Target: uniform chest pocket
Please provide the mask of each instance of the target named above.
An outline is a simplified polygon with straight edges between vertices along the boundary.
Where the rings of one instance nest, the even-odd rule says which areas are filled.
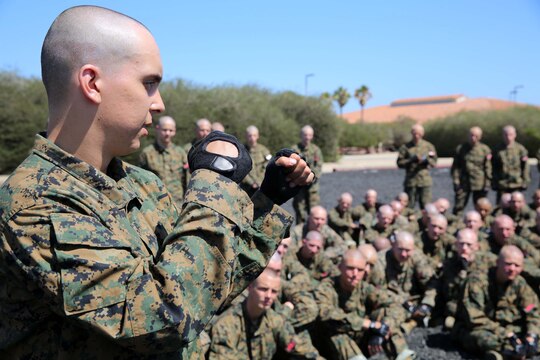
[[[51,218],[56,242],[53,246],[61,277],[64,308],[67,314],[75,314],[105,307],[125,301],[127,282],[136,267],[137,259],[133,258],[128,242],[119,238],[111,231],[93,217],[77,214],[53,214]]]

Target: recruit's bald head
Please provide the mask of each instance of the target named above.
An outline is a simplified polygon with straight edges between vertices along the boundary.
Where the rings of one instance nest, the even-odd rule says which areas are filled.
[[[49,105],[61,104],[68,95],[73,76],[82,65],[92,64],[106,70],[113,66],[122,64],[133,55],[134,51],[140,43],[135,29],[142,30],[150,34],[144,25],[132,18],[112,10],[95,6],[77,6],[66,10],[57,17],[51,26],[44,40],[41,55],[42,78],[49,98]]]

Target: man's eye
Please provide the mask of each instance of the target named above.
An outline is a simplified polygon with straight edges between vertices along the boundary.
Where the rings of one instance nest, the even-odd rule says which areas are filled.
[[[151,80],[143,82],[143,84],[147,90],[151,90],[155,88],[157,86],[158,82],[154,80]]]

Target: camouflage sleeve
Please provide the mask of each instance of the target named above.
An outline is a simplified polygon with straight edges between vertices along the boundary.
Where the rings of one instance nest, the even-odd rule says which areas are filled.
[[[235,360],[243,358],[248,358],[248,353],[247,344],[241,340],[243,330],[239,321],[240,318],[236,318],[230,310],[218,318],[211,331],[211,342],[208,357],[209,360]]]
[[[433,144],[429,143],[428,147],[429,151],[433,151],[434,152],[434,156],[428,156],[427,160],[428,164],[428,167],[431,168],[436,167],[438,157],[435,146]]]
[[[538,296],[536,294],[529,285],[527,285],[524,280],[524,286],[521,287],[520,301],[519,305],[523,313],[526,320],[527,332],[536,334],[540,336],[540,313]]]
[[[526,259],[527,259],[534,262],[536,266],[540,266],[540,251],[533,246],[530,242],[525,239],[520,237],[516,239],[517,244],[524,254]]]
[[[315,298],[319,307],[319,311],[320,321],[327,326],[337,332],[342,333],[353,331],[361,331],[364,319],[358,316],[354,313],[347,313],[338,306],[338,296],[332,284],[333,279],[329,279],[322,282],[315,292]]]
[[[419,253],[415,253],[416,260],[415,265],[415,275],[417,280],[423,288],[424,292],[423,297],[421,303],[429,305],[434,308],[435,304],[435,301],[437,293],[437,281],[434,270],[429,264],[428,258],[424,255]]]
[[[290,280],[282,282],[282,290],[284,298],[284,301],[289,301],[295,306],[288,318],[295,329],[304,327],[314,322],[318,316],[318,307],[313,296],[313,292],[314,286],[309,274],[303,266],[299,263],[298,263],[304,270],[291,276]]]
[[[324,236],[326,236],[326,240],[324,254],[331,258],[335,258],[343,255],[347,248],[347,246],[344,239],[335,232],[334,230],[327,226],[325,232]]]
[[[482,329],[487,330],[499,335],[503,335],[505,331],[498,323],[489,318],[485,311],[486,307],[488,285],[486,276],[477,276],[471,275],[466,281],[463,292],[462,303],[466,322],[471,329]]]
[[[323,359],[311,342],[309,336],[298,336],[295,332],[293,327],[285,318],[281,318],[283,324],[276,325],[273,330],[277,330],[277,335],[278,347],[286,353],[288,359]]]
[[[397,166],[400,168],[407,168],[413,161],[407,148],[406,145],[402,145],[399,149],[399,151],[397,161]]]
[[[521,145],[520,154],[520,158],[522,165],[521,164],[523,183],[523,187],[527,188],[531,181],[530,166],[528,160],[528,152],[526,148],[522,146]]]
[[[328,213],[328,225],[332,227],[334,230],[336,229],[340,231],[346,231],[349,229],[350,223],[344,219],[341,218],[338,212],[335,208],[332,208]]]
[[[51,300],[52,311],[92,328],[137,352],[164,352],[177,350],[196,338],[223,302],[242,289],[261,272],[291,219],[283,210],[272,208],[268,199],[256,200],[255,207],[235,183],[210,171],[202,170],[194,173],[181,216],[173,231],[165,240],[160,255],[143,257],[137,248],[145,245],[127,222],[124,233],[114,233],[96,217],[85,215],[60,205],[46,210],[29,209],[12,218],[9,229],[12,233],[3,232],[11,248],[7,250],[20,269],[32,278],[32,283],[41,288]],[[35,246],[35,239],[41,239],[39,248]],[[157,210],[168,211],[177,208],[171,207]],[[118,216],[119,221],[127,221],[125,217]]]

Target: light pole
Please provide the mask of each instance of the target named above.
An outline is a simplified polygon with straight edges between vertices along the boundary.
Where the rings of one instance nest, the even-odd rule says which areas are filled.
[[[510,91],[510,101],[517,102],[517,96],[518,90],[524,88],[524,86],[522,85],[517,85],[515,86],[514,86],[513,90]]]
[[[315,75],[312,73],[308,74],[306,74],[305,77],[305,96],[309,95],[308,94],[308,79],[309,77],[313,77]]]

